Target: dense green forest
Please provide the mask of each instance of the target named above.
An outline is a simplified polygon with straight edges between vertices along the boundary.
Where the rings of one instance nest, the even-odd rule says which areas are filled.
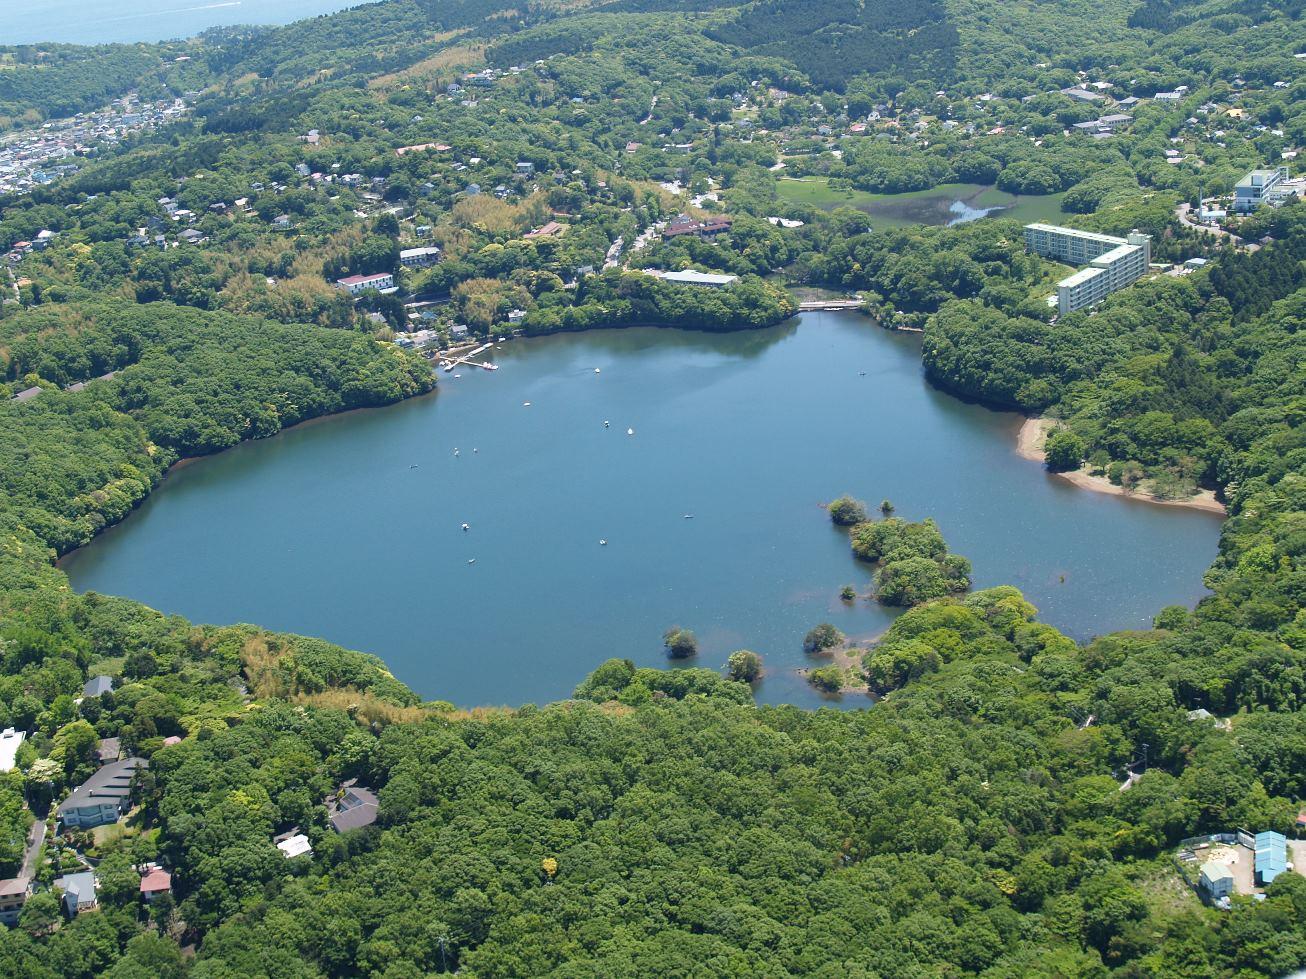
[[[100,738],[148,759],[128,818],[111,831],[53,833],[37,853],[35,889],[14,928],[0,928],[0,976],[54,977],[639,976],[946,976],[1155,979],[1280,977],[1306,965],[1306,879],[1293,872],[1225,911],[1205,906],[1179,877],[1172,857],[1184,838],[1240,827],[1292,831],[1306,798],[1306,457],[1299,327],[1306,317],[1306,206],[1290,205],[1199,231],[1175,209],[1222,195],[1250,167],[1281,163],[1306,141],[1300,4],[1243,0],[940,0],[924,4],[622,0],[615,2],[393,0],[283,27],[223,29],[169,45],[0,47],[0,126],[22,139],[44,120],[99,107],[126,93],[189,98],[185,119],[78,156],[75,175],[0,199],[0,246],[14,253],[0,279],[0,722],[28,733],[12,771],[0,773],[0,878],[18,874],[29,828],[94,771]],[[912,524],[845,499],[830,508],[887,601],[907,607],[880,641],[854,651],[832,627],[814,629],[813,655],[844,653],[831,681],[864,683],[876,705],[855,712],[754,705],[755,656],[729,671],[638,669],[615,647],[564,703],[486,711],[422,702],[374,656],[249,625],[197,625],[124,599],[73,592],[53,561],[130,513],[176,463],[333,412],[391,403],[432,390],[430,365],[390,341],[415,328],[484,337],[642,324],[744,330],[791,316],[791,289],[858,297],[875,326],[921,329],[923,370],[944,391],[1057,420],[1048,462],[1168,499],[1214,490],[1229,509],[1206,600],[1157,611],[1154,628],[1071,642],[1012,587],[968,593],[970,568],[930,521]],[[1066,268],[1025,252],[1018,223],[997,217],[951,227],[889,226],[854,206],[859,194],[922,191],[951,183],[1049,198],[1064,222],[1096,232],[1148,232],[1160,270],[1092,310],[1058,318],[1045,301]],[[337,834],[322,803],[352,778],[378,795],[376,823]],[[67,918],[49,885],[93,863],[99,909]],[[393,272],[400,296],[345,296],[334,278]],[[739,277],[719,291],[668,284],[644,272],[690,269]],[[1084,85],[1128,109],[1129,122],[1102,140],[1074,129],[1109,111]],[[144,905],[138,886],[149,861],[172,872],[172,894]],[[828,200],[785,195],[785,177],[822,177]],[[664,234],[678,214],[729,221],[701,234]],[[298,830],[313,851],[287,860],[273,840]],[[402,265],[402,249],[438,248],[435,264]],[[84,682],[112,676],[112,692],[83,698]],[[879,425],[850,406],[838,425]]]

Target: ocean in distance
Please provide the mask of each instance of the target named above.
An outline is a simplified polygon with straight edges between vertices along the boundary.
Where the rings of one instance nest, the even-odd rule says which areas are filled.
[[[1016,454],[1019,416],[964,403],[931,387],[922,376],[919,337],[885,332],[858,314],[813,313],[769,330],[721,334],[649,329],[610,330],[516,341],[495,348],[499,370],[443,373],[434,396],[312,423],[181,467],[129,518],[62,562],[76,590],[125,595],[205,623],[254,622],[375,653],[422,696],[463,705],[542,703],[565,697],[590,670],[612,655],[665,666],[660,635],[673,624],[696,630],[702,651],[692,665],[719,668],[734,648],[761,652],[769,674],[758,690],[759,701],[824,704],[795,671],[815,664],[800,649],[805,631],[824,620],[862,641],[886,630],[895,614],[865,599],[847,605],[837,597],[842,584],[868,589],[872,569],[852,558],[846,533],[832,526],[821,504],[843,493],[894,501],[902,518],[935,517],[953,550],[972,559],[976,588],[1012,583],[1040,608],[1042,618],[1081,640],[1109,630],[1146,627],[1161,606],[1200,599],[1203,573],[1217,553],[1220,518],[1077,489]]]
[[[22,17],[12,12],[0,19],[0,44],[33,44],[53,42],[83,44],[150,42],[193,36],[213,27],[243,24],[279,25],[360,5],[360,0],[190,0],[117,0],[111,4],[101,0],[31,0],[20,5],[16,0],[10,0],[6,6],[21,7]]]

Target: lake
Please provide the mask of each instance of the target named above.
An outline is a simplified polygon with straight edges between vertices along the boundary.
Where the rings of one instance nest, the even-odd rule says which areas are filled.
[[[149,42],[193,36],[213,27],[243,24],[283,24],[360,5],[363,0],[216,0],[193,2],[185,0],[119,0],[111,5],[99,0],[31,0],[22,5],[22,16],[6,16],[0,32],[0,44],[29,44],[52,42],[81,44]]]
[[[425,697],[469,705],[539,703],[565,697],[592,668],[611,655],[662,666],[661,634],[673,624],[696,630],[702,648],[696,664],[718,669],[734,648],[761,652],[770,674],[757,691],[762,702],[821,703],[794,670],[808,664],[800,646],[806,630],[825,619],[860,639],[882,633],[894,615],[866,600],[847,606],[837,596],[845,582],[866,589],[872,573],[851,556],[846,534],[832,526],[821,503],[848,492],[874,504],[888,496],[906,519],[936,518],[954,551],[972,558],[977,587],[1013,583],[1055,624],[1079,640],[1113,629],[1143,627],[1164,604],[1195,602],[1204,592],[1200,578],[1217,551],[1219,517],[1077,490],[1014,452],[1019,416],[959,402],[923,380],[918,337],[884,332],[857,314],[813,313],[769,330],[725,335],[635,328],[516,341],[495,348],[498,372],[441,373],[438,393],[403,404],[326,419],[180,467],[132,516],[62,563],[76,589],[122,594],[205,623],[255,622],[270,628],[316,635],[382,656],[397,675]]]
[[[854,207],[870,215],[877,228],[900,228],[914,225],[951,226],[992,216],[1024,222],[1055,221],[1063,214],[1060,204],[1063,194],[1037,195],[1016,195],[1001,190],[992,185],[961,183],[944,184],[925,190],[894,194],[880,194],[857,190],[845,191],[831,188],[826,177],[783,178],[777,182],[778,193],[784,199],[798,203],[805,203],[828,210],[844,206]]]

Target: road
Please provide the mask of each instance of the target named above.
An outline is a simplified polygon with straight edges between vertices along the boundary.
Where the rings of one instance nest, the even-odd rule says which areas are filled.
[[[23,859],[20,876],[30,879],[34,877],[37,865],[46,834],[46,824],[44,820],[39,820],[34,823],[28,836],[28,846]]]
[[[1193,219],[1191,215],[1191,205],[1186,202],[1179,205],[1176,211],[1176,217],[1180,223],[1190,228],[1233,240],[1235,243],[1239,241],[1238,237],[1217,226],[1203,224]]]

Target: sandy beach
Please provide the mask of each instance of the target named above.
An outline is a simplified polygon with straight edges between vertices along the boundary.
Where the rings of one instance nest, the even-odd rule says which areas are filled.
[[[1146,492],[1128,492],[1105,477],[1092,475],[1085,468],[1078,471],[1053,474],[1080,488],[1096,492],[1123,497],[1155,505],[1183,507],[1226,516],[1226,509],[1211,490],[1200,490],[1192,497],[1181,500],[1159,499]],[[1043,448],[1047,435],[1059,423],[1056,419],[1036,417],[1027,419],[1022,425],[1017,436],[1017,452],[1022,458],[1042,463],[1045,459]]]

